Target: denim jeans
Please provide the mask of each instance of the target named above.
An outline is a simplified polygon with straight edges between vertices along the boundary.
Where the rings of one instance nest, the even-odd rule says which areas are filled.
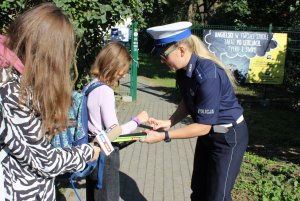
[[[87,199],[85,200],[92,201],[119,201],[120,188],[119,183],[119,176],[120,160],[119,149],[118,147],[114,147],[115,150],[108,156],[105,159],[103,174],[102,188],[101,189],[97,189],[98,167],[98,165],[95,169],[86,179],[86,191]]]

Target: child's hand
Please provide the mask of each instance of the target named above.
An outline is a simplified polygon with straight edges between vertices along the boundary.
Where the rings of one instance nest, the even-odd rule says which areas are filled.
[[[89,143],[93,149],[94,150],[92,159],[89,161],[93,161],[98,159],[101,151],[100,147],[95,144],[95,142],[90,142],[92,143]]]
[[[136,114],[136,118],[138,118],[141,123],[144,123],[148,121],[149,117],[148,113],[145,111],[140,112],[137,116]]]

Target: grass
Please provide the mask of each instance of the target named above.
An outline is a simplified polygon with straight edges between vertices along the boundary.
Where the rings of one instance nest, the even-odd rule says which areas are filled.
[[[169,69],[166,65],[161,63],[159,58],[157,56],[144,54],[140,54],[140,59],[138,72],[139,76],[143,76],[148,78],[152,80],[155,84],[168,88],[174,88],[175,86],[175,72],[170,70]]]
[[[246,101],[243,105],[245,110],[244,115],[249,127],[249,144],[242,168],[234,189],[234,195],[241,199],[236,200],[291,200],[295,201],[300,199],[300,149],[300,144],[299,125],[300,117],[299,112],[292,111],[288,108],[275,106],[271,105],[267,107],[263,107],[259,104],[248,103]]]
[[[257,155],[250,152],[247,152],[244,157],[244,161],[242,165],[241,171],[236,182],[233,192],[233,196],[234,200],[276,200],[280,201],[285,200],[293,200],[295,201],[300,199],[300,193],[299,176],[300,172],[298,166],[292,163],[289,163],[271,160]]]
[[[290,102],[292,95],[282,86],[245,85],[236,89],[237,95],[244,109],[244,115],[249,128],[249,145],[245,155],[241,170],[234,187],[233,193],[233,197],[235,201],[246,200],[257,200],[266,201],[270,200],[279,201],[300,201],[300,118],[299,111],[294,110]],[[175,87],[175,74],[171,71],[155,57],[142,54],[140,60],[140,65],[138,70],[138,74],[147,78],[164,90],[170,93],[170,99],[178,99],[178,93]]]
[[[155,77],[152,79],[156,80],[156,83],[161,86],[163,86],[167,88],[175,88],[176,84],[175,78],[166,78],[164,79],[159,77]]]

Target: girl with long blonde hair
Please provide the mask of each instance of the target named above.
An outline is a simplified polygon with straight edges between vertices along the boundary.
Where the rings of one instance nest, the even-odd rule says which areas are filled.
[[[243,116],[243,107],[239,104],[233,88],[235,82],[228,69],[216,56],[209,51],[201,40],[192,34],[190,28],[192,24],[189,22],[179,22],[166,25],[149,28],[147,31],[154,39],[156,46],[164,50],[160,51],[161,61],[169,66],[169,68],[176,71],[176,79],[182,98],[178,107],[168,120],[160,120],[150,117],[149,122],[152,126],[154,130],[159,129],[165,130],[165,135],[155,131],[150,130],[146,131],[148,135],[142,142],[151,143],[155,143],[164,140],[169,143],[172,139],[197,137],[197,141],[194,159],[194,166],[191,184],[192,193],[191,198],[192,201],[200,200],[209,201],[231,201],[231,191],[241,166],[242,161],[248,142],[248,128]],[[193,121],[187,126],[170,130],[169,129],[187,116],[191,116]]]

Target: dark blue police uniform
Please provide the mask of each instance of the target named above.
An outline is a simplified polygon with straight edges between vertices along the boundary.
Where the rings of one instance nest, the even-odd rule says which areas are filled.
[[[191,200],[220,201],[227,200],[231,200],[231,191],[240,168],[244,153],[248,144],[248,131],[246,123],[243,118],[243,110],[235,95],[229,79],[225,71],[211,60],[200,58],[193,53],[186,70],[181,69],[176,71],[177,82],[186,107],[191,115],[192,119],[196,123],[212,125],[212,129],[208,135],[198,137],[195,153],[194,162],[194,167],[191,186],[192,190]]]

